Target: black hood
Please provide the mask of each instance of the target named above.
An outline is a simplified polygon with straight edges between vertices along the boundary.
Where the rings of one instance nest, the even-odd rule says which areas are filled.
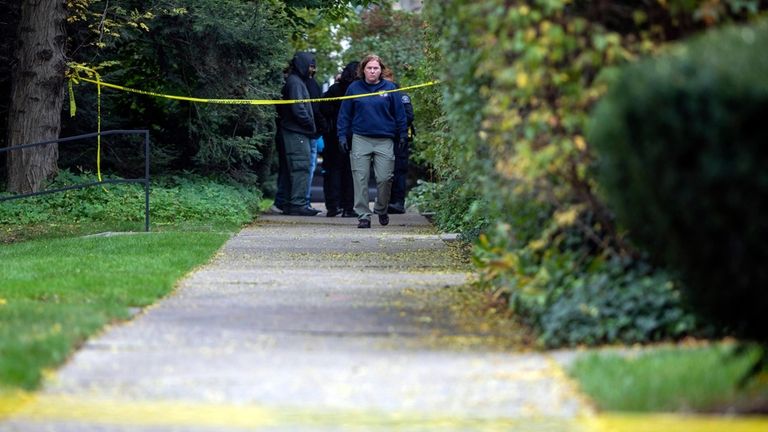
[[[358,70],[359,62],[355,61],[346,65],[341,74],[340,81],[348,84],[357,79],[358,77]]]
[[[307,52],[297,52],[294,56],[291,63],[292,70],[304,80],[309,79],[309,66],[315,64],[315,57],[313,53]]]

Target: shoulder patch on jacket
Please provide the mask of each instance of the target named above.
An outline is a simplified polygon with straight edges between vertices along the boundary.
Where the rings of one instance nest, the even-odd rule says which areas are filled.
[[[411,100],[409,96],[407,95],[402,95],[402,97],[401,99],[403,104],[410,104],[411,102]]]

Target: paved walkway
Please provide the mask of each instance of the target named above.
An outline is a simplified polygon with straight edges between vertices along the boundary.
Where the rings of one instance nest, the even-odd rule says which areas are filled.
[[[553,359],[549,355],[441,346],[435,335],[463,336],[450,318],[450,304],[441,304],[437,294],[465,283],[468,275],[452,258],[448,247],[421,216],[393,214],[390,226],[382,227],[374,220],[372,230],[358,230],[354,218],[265,216],[229,240],[213,261],[189,275],[173,295],[143,312],[129,323],[115,326],[82,347],[69,363],[48,380],[44,390],[15,417],[0,425],[1,431],[285,431],[304,430],[321,431],[460,430],[573,431],[590,430],[591,411],[579,399]]]

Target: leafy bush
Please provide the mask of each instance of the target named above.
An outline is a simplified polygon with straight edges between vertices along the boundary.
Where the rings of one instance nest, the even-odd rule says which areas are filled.
[[[0,203],[0,225],[18,225],[48,223],[80,223],[90,221],[132,221],[139,222],[144,220],[144,187],[136,184],[124,184],[80,189]],[[257,211],[261,195],[259,191],[228,183],[221,183],[205,178],[188,175],[162,178],[153,183],[150,190],[150,212],[152,224],[163,224],[193,221],[206,221],[236,225],[240,225],[252,221]],[[47,189],[62,187],[93,181],[90,175],[77,175],[63,169]]]
[[[768,235],[768,134],[765,121],[768,116],[768,56],[763,55],[768,42],[768,20],[751,27],[735,27],[712,33],[675,48],[671,54],[628,67],[595,112],[590,140],[599,148],[601,181],[612,206],[635,240],[664,262],[680,270],[692,302],[709,316],[747,336],[768,341],[768,271],[765,266],[768,256],[764,243]]]
[[[408,205],[416,205],[422,213],[432,214],[433,222],[444,232],[461,232],[466,240],[474,240],[487,226],[489,218],[487,213],[488,209],[484,207],[473,191],[467,188],[465,184],[459,181],[454,181],[438,183],[432,183],[420,181],[416,188],[412,189],[408,196]]]
[[[539,333],[539,343],[548,347],[583,344],[618,343],[630,343],[680,338],[696,330],[694,317],[684,309],[679,292],[669,276],[639,261],[616,257],[597,256],[586,262],[579,261],[580,254],[566,247],[561,251],[543,250],[535,244],[515,249],[508,243],[511,237],[509,225],[499,225],[487,233],[481,235],[473,253],[473,260],[480,270],[483,283],[492,287],[498,296],[506,296],[512,310]]]
[[[767,7],[766,2],[725,0],[714,7],[711,3],[680,0],[629,3],[556,0],[487,1],[457,0],[432,0],[425,3],[424,14],[438,53],[431,58],[441,80],[443,116],[434,121],[446,129],[431,142],[422,142],[418,154],[439,165],[437,181],[448,183],[459,180],[486,212],[465,213],[483,219],[486,232],[479,237],[474,259],[482,274],[481,284],[508,298],[520,317],[540,329],[545,344],[640,340],[679,336],[689,327],[687,315],[678,308],[669,320],[658,318],[649,306],[635,301],[645,295],[663,295],[663,305],[680,305],[675,285],[668,285],[669,276],[648,264],[617,226],[612,209],[603,200],[594,175],[595,155],[585,135],[590,110],[603,95],[621,65],[663,50],[667,41],[679,39],[707,27],[760,14]],[[619,311],[576,325],[579,306],[588,293],[599,296],[591,303],[608,310],[614,308],[613,297],[635,304],[626,312]],[[555,319],[562,327],[547,333],[543,326],[546,319]],[[608,327],[628,320],[638,331]],[[655,331],[644,325],[645,314],[649,320],[660,321]],[[442,194],[439,199],[455,201],[456,195]],[[614,272],[618,267],[627,273],[626,278]],[[556,270],[569,276],[550,276]],[[462,226],[478,226],[466,220]],[[435,204],[433,208],[454,208]]]
[[[572,345],[582,343],[592,344],[609,343],[634,343],[678,339],[695,331],[695,321],[692,315],[683,309],[679,291],[668,275],[662,272],[646,273],[627,267],[616,261],[603,263],[602,268],[579,274],[569,274],[558,280],[551,281],[549,286],[556,286],[563,291],[540,316],[537,325],[541,333],[540,340],[548,346]]]

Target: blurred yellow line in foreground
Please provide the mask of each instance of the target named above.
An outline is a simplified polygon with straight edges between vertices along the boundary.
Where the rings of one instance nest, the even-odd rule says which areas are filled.
[[[642,414],[609,414],[597,415],[596,421],[599,432],[763,432],[768,431],[768,416],[756,416],[736,417],[705,415]]]
[[[146,427],[198,427],[219,430],[230,428],[250,429],[276,427],[292,427],[302,431],[313,426],[334,430],[406,430],[413,428],[423,431],[467,430],[495,432],[518,431],[567,431],[586,432],[591,431],[582,420],[531,417],[519,418],[480,418],[464,417],[453,414],[402,412],[391,412],[337,409],[276,407],[171,401],[138,401],[91,399],[49,396],[39,396],[13,413],[7,413],[6,417],[25,423],[46,423],[57,422]]]
[[[129,426],[236,428],[250,429],[279,426],[359,428],[388,430],[399,429],[437,430],[470,429],[474,431],[599,432],[711,432],[761,432],[768,431],[768,417],[735,418],[712,416],[639,415],[609,414],[568,419],[531,416],[516,418],[475,418],[449,414],[427,414],[411,412],[394,412],[288,408],[251,405],[230,405],[207,403],[172,401],[132,401],[76,398],[65,396],[25,396],[21,398],[0,397],[0,421],[10,418],[25,422],[67,422]]]

